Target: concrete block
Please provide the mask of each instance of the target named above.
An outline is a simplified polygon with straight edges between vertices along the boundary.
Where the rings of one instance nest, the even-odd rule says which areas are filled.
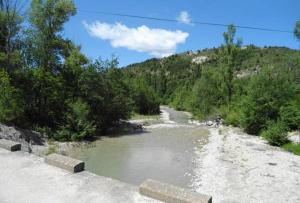
[[[144,195],[148,197],[162,201],[169,203],[211,203],[212,201],[212,197],[207,195],[201,194],[194,192],[188,191],[188,190],[164,183],[159,182],[154,180],[149,179],[145,181],[140,185],[139,190],[140,194]]]
[[[14,152],[12,151],[17,151],[21,150],[21,144],[16,142],[4,139],[0,139],[0,147],[8,150]]]
[[[80,160],[75,159],[65,156],[57,154],[51,154],[45,157],[45,162],[51,165],[64,169],[73,173],[75,173],[83,171],[85,166],[84,162]]]

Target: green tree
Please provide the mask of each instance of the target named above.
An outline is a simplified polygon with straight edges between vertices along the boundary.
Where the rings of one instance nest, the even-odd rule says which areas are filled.
[[[233,93],[233,84],[234,74],[236,70],[237,55],[240,48],[242,42],[240,38],[235,42],[236,27],[232,24],[228,26],[228,30],[223,35],[225,44],[222,48],[222,55],[224,62],[225,67],[224,67],[226,71],[224,73],[224,81],[226,85],[228,102],[231,102],[232,97]],[[222,63],[221,66],[223,65]]]
[[[133,109],[133,102],[130,96],[130,91],[128,86],[125,82],[123,72],[115,66],[118,64],[116,59],[114,57],[112,60],[108,60],[104,61],[98,60],[94,63],[89,65],[83,72],[80,77],[79,81],[80,93],[80,97],[86,101],[90,108],[91,112],[90,116],[90,120],[94,121],[98,131],[104,132],[122,119],[128,119]]]
[[[66,105],[65,98],[62,96],[64,91],[63,84],[60,78],[45,70],[40,68],[36,69],[24,70],[18,74],[17,79],[19,87],[22,91],[23,98],[26,103],[25,110],[24,114],[29,126],[24,127],[31,127],[37,125],[42,127],[46,126],[55,129],[56,125],[62,121],[63,115],[66,110]]]
[[[2,0],[0,4],[0,67],[9,72],[10,73],[21,65],[21,46],[22,44],[21,39],[21,23],[23,22],[23,18],[20,13],[21,9],[21,0]]]
[[[86,139],[92,138],[95,134],[96,132],[96,128],[92,122],[88,120],[88,115],[89,117],[90,112],[89,108],[87,104],[79,100],[77,101],[69,104],[69,109],[65,116],[64,121],[64,122],[56,133],[54,138],[58,140],[65,141],[80,141]]]
[[[221,73],[218,69],[208,68],[202,70],[202,75],[200,79],[196,82],[193,88],[192,100],[191,105],[191,109],[201,118],[205,118],[213,114],[217,113],[217,109],[221,106],[220,105],[224,103],[226,99],[225,89],[223,81],[223,77],[222,72]]]
[[[11,85],[9,75],[4,71],[0,71],[0,122],[6,122],[4,123],[10,122],[16,119],[22,115],[23,111],[23,106],[20,95],[16,88],[15,88]]]
[[[149,114],[155,114],[159,113],[159,103],[160,105],[159,99],[157,95],[151,87],[147,85],[147,84],[143,78],[135,78],[129,81],[129,88],[130,86],[132,96],[131,96],[134,102],[134,109],[137,113],[146,115]]]
[[[80,95],[79,79],[80,79],[82,72],[83,74],[84,69],[88,64],[88,60],[85,55],[82,54],[79,47],[73,47],[70,51],[69,55],[66,58],[64,62],[63,67],[61,71],[61,75],[63,83],[64,89],[64,97],[73,100],[71,101],[75,101]]]
[[[27,33],[29,38],[28,42],[29,44],[28,46],[30,50],[28,50],[31,54],[32,60],[36,66],[41,67],[48,71],[52,71],[53,72],[60,68],[61,63],[62,63],[61,59],[63,58],[64,49],[68,48],[69,44],[69,40],[64,40],[61,34],[64,24],[68,21],[70,17],[76,14],[76,9],[74,4],[72,0],[32,0],[29,15],[29,20],[31,24],[31,28]]]
[[[280,108],[293,98],[295,97],[297,89],[293,83],[297,80],[297,76],[294,71],[277,67],[264,67],[258,74],[252,77],[248,87],[247,88],[247,94],[244,99],[242,124],[246,131],[251,134],[258,134],[262,129],[266,127],[267,123],[271,120],[276,121],[280,119]]]

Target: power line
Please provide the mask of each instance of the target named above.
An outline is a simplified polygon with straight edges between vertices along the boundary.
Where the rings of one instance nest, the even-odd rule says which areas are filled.
[[[127,14],[119,13],[115,13],[98,11],[78,10],[79,12],[86,13],[92,13],[106,15],[123,17],[127,17],[131,18],[142,19],[158,21],[171,22],[180,23],[180,21],[178,20],[165,18],[149,17],[144,16]],[[263,27],[244,26],[242,25],[235,25],[236,28],[247,29],[255,30],[272,32],[285,33],[293,34],[293,32],[292,31],[276,29],[269,28]],[[230,24],[215,23],[199,21],[192,21],[190,22],[191,24],[206,25],[211,26],[228,27],[229,25]]]

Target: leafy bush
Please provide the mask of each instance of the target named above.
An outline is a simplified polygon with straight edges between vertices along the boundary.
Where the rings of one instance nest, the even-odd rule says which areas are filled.
[[[280,118],[279,112],[281,107],[285,105],[287,100],[292,99],[296,94],[295,90],[296,90],[294,83],[296,83],[297,79],[295,79],[295,72],[291,71],[286,71],[285,68],[268,66],[263,68],[257,75],[253,76],[247,88],[247,94],[243,100],[244,104],[242,109],[244,117],[242,119],[242,123],[247,133],[254,134],[259,134],[262,129],[266,126],[267,121],[271,120],[275,121]]]
[[[262,130],[261,136],[265,138],[271,145],[277,146],[281,146],[289,142],[288,138],[287,129],[286,125],[282,122],[278,121],[278,122],[269,121],[271,122],[268,122],[267,129],[266,128],[263,132]]]
[[[67,113],[65,117],[65,122],[56,133],[55,138],[56,139],[63,141],[79,141],[81,140],[90,138],[95,135],[96,129],[92,122],[91,123],[88,119],[89,109],[86,103],[80,102],[82,101],[78,101],[69,105],[70,109]]]
[[[159,99],[157,95],[152,88],[153,87],[148,86],[145,81],[141,78],[139,79],[133,79],[128,82],[130,87],[131,87],[132,97],[134,104],[134,111],[137,113],[144,115],[158,114],[159,112],[159,107],[160,103]]]
[[[17,118],[22,114],[23,110],[20,96],[19,95],[17,90],[11,85],[9,75],[4,71],[0,71],[0,122],[9,122]]]
[[[280,116],[282,121],[288,126],[290,130],[300,129],[300,102],[296,101],[293,101],[282,107],[280,109]]]
[[[239,106],[236,106],[234,105],[229,107],[227,106],[222,106],[220,109],[221,114],[225,124],[230,125],[236,126],[240,126],[240,122],[242,115],[242,113]]]

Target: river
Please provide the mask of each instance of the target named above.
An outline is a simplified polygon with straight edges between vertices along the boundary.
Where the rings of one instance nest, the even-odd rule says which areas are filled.
[[[161,115],[159,121],[148,121],[149,125],[145,126],[141,133],[131,134],[120,134],[114,137],[105,137],[93,143],[93,147],[80,147],[72,149],[72,156],[86,161],[87,169],[97,174],[114,178],[132,184],[138,185],[146,179],[151,178],[193,190],[213,197],[213,202],[265,202],[269,203],[278,202],[300,202],[300,157],[284,151],[280,148],[271,146],[261,137],[248,135],[240,129],[226,126],[216,127],[203,126],[196,122],[190,122],[188,113],[176,111],[167,107],[161,107]]]
[[[129,183],[137,185],[141,184],[145,180],[150,178],[173,184],[179,186],[192,189],[193,181],[195,178],[194,169],[196,166],[195,160],[199,158],[195,152],[200,151],[203,146],[207,141],[208,130],[202,127],[196,125],[189,122],[190,117],[188,113],[177,111],[168,107],[162,106],[161,111],[160,119],[152,123],[149,120],[150,125],[144,127],[142,132],[129,134],[120,134],[113,136],[105,136],[91,144],[91,147],[82,147],[74,148],[71,152],[71,156],[81,159],[85,161],[87,170],[99,175],[110,177]]]

